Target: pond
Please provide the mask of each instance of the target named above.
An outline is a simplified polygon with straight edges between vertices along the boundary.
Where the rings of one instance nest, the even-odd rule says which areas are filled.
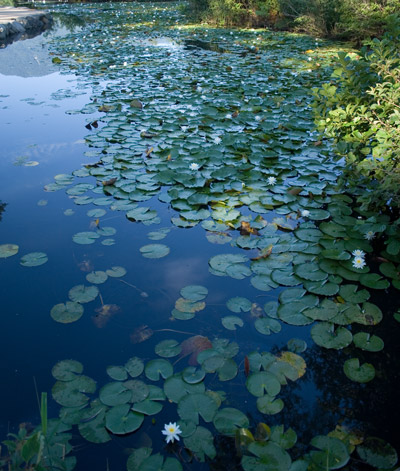
[[[0,127],[2,131],[0,212],[1,318],[2,343],[1,440],[20,429],[44,438],[45,453],[36,449],[25,459],[36,462],[38,452],[46,469],[174,470],[187,469],[290,470],[323,469],[391,469],[397,462],[398,387],[399,255],[395,247],[381,254],[378,242],[379,224],[354,204],[353,195],[342,193],[337,185],[342,163],[335,160],[329,143],[314,131],[311,90],[329,79],[336,51],[345,47],[305,36],[258,30],[221,29],[189,23],[180,4],[171,3],[62,4],[50,8],[56,20],[53,30],[0,50]],[[48,428],[43,432],[39,403],[42,393],[47,393]]]

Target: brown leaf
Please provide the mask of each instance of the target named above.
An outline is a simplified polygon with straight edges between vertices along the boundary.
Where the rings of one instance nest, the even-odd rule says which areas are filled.
[[[268,258],[272,252],[273,247],[272,245],[267,248],[268,249],[263,249],[260,254],[259,256],[250,259],[254,261],[266,258]]]
[[[97,315],[92,317],[92,319],[95,324],[98,328],[101,328],[105,326],[113,315],[114,315],[118,312],[120,308],[117,305],[113,304],[105,304],[100,307],[96,309]]]
[[[102,185],[105,186],[110,186],[114,184],[117,180],[117,179],[118,178],[114,177],[110,179],[102,182]]]
[[[264,316],[264,311],[262,307],[258,304],[256,303],[252,303],[251,310],[251,317],[255,318],[259,318]]]
[[[134,330],[130,337],[131,342],[135,344],[143,342],[150,338],[153,334],[153,330],[151,329],[146,325],[142,325]]]
[[[240,233],[242,235],[248,235],[252,234],[256,235],[260,235],[257,229],[252,228],[248,222],[243,221],[241,222]]]
[[[290,194],[296,196],[303,191],[303,188],[295,187],[294,187],[288,190],[289,195]]]
[[[237,109],[236,111],[232,113],[232,117],[235,118],[239,115],[239,111]]]
[[[79,267],[81,271],[85,272],[89,272],[93,271],[94,267],[91,261],[89,260],[83,260],[82,262],[78,263],[78,267]]]
[[[197,356],[201,351],[213,348],[210,340],[206,337],[200,335],[196,335],[187,339],[181,343],[182,351],[182,357],[190,355],[189,362],[190,365],[197,365]]]

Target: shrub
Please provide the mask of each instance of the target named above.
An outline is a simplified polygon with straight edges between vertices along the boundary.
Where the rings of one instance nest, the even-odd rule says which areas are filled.
[[[383,211],[394,211],[398,213],[400,209],[400,16],[388,16],[387,31],[381,40],[375,39],[366,43],[358,56],[352,57],[340,52],[338,56],[338,66],[334,72],[332,82],[326,84],[320,89],[314,89],[314,108],[317,127],[329,137],[333,138],[339,158],[344,157],[346,162],[345,175],[346,183],[356,186],[363,182],[366,191],[358,198],[364,208],[377,208]]]

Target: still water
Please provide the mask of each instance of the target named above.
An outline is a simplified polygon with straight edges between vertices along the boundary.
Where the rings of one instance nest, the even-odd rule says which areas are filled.
[[[310,335],[312,321],[302,326],[279,321],[272,313],[272,333],[255,327],[255,320],[264,316],[263,305],[277,301],[280,294],[295,284],[291,281],[260,289],[256,282],[250,284],[247,272],[225,277],[209,268],[209,260],[221,254],[248,254],[253,261],[259,254],[252,245],[244,248],[234,242],[241,228],[234,216],[213,217],[222,226],[213,232],[198,223],[186,227],[170,222],[185,210],[194,190],[177,198],[165,196],[170,187],[166,180],[154,190],[146,175],[155,173],[151,148],[167,149],[166,162],[176,159],[170,143],[177,137],[187,153],[196,156],[191,162],[181,151],[184,167],[176,166],[173,172],[185,174],[190,162],[204,164],[203,173],[211,180],[204,154],[208,152],[220,159],[219,149],[208,147],[209,140],[228,147],[244,133],[258,133],[254,112],[266,113],[261,102],[269,92],[277,98],[271,102],[269,124],[262,132],[262,142],[281,139],[273,135],[274,121],[281,119],[280,113],[299,107],[300,121],[309,119],[309,100],[303,87],[317,85],[328,73],[296,83],[292,94],[290,82],[300,69],[306,75],[310,73],[303,51],[311,48],[312,39],[288,37],[292,51],[275,70],[276,57],[268,59],[268,48],[259,52],[269,63],[270,82],[283,72],[280,83],[257,95],[250,90],[233,60],[219,64],[231,45],[231,33],[247,47],[241,57],[251,55],[245,67],[252,67],[255,33],[224,30],[176,32],[173,28],[186,22],[180,12],[168,17],[166,29],[156,36],[157,22],[165,22],[162,6],[142,6],[130,17],[132,33],[120,32],[126,45],[111,43],[106,54],[96,50],[112,39],[111,30],[101,30],[101,14],[109,8],[114,20],[130,13],[128,7],[81,7],[61,6],[67,26],[58,20],[53,30],[30,40],[15,43],[0,51],[0,127],[1,133],[0,244],[18,244],[18,254],[0,259],[1,325],[1,439],[23,422],[40,423],[36,394],[49,393],[49,418],[58,417],[60,405],[50,398],[55,380],[50,371],[61,360],[75,359],[84,365],[84,373],[98,382],[98,389],[111,380],[105,369],[111,365],[124,365],[130,357],[140,357],[145,363],[155,358],[154,347],[164,340],[172,339],[180,343],[197,335],[237,343],[236,372],[228,381],[220,381],[210,366],[205,386],[226,396],[223,406],[243,411],[253,428],[260,422],[295,429],[298,439],[292,458],[302,456],[314,436],[328,433],[340,424],[389,441],[396,449],[399,443],[393,431],[399,416],[395,393],[399,381],[395,330],[398,326],[391,316],[400,305],[394,289],[387,291],[391,306],[384,305],[382,291],[375,291],[370,301],[380,306],[385,318],[372,332],[385,340],[384,352],[363,354],[363,361],[372,361],[378,373],[372,383],[358,385],[343,374],[343,364],[355,351],[325,349],[315,344]],[[106,445],[82,440],[76,426],[72,430],[73,455],[77,456],[77,469],[123,469],[131,449],[146,446],[172,457],[178,449],[166,449],[162,430],[164,423],[180,421],[175,403],[167,400],[161,413],[147,417],[139,429],[120,438],[116,433]],[[246,358],[252,351],[278,353],[287,350],[293,338],[309,346],[299,354],[306,363],[305,375],[283,387],[279,396],[285,404],[280,412],[261,414],[246,386]],[[135,171],[139,157],[147,168],[137,180],[150,195],[148,200],[132,195],[130,208],[145,206],[158,213],[152,225],[127,219],[126,211],[112,205],[121,197],[105,199],[103,183],[125,165]],[[57,303],[65,303],[73,286],[89,284],[86,275],[123,266],[125,276],[109,276],[105,283],[93,283],[100,291],[93,301],[84,303],[84,313],[75,323],[56,322],[49,313]],[[212,210],[240,208],[243,216],[253,222],[259,213],[269,222],[290,212],[282,209],[282,202],[294,202],[292,197],[263,211],[252,200],[252,209],[227,199],[218,207],[218,200],[235,193],[249,170],[243,159],[242,173],[216,176],[217,197],[209,199]],[[227,70],[243,87],[253,107],[239,114],[253,121],[236,126],[220,124],[210,102],[204,113],[214,113],[196,124],[192,122],[210,91],[219,102],[219,110],[229,121],[239,105],[224,74]],[[113,134],[129,108],[112,109],[121,92],[128,94],[131,109],[137,110],[151,103],[157,111],[131,133],[132,139],[122,150]],[[68,185],[54,192],[54,182],[73,181],[72,173],[118,152],[136,155],[131,167],[127,156],[114,168],[107,158],[103,161],[107,172],[75,174],[74,184],[87,182],[91,190],[88,205]],[[206,306],[191,319],[182,320],[174,309],[182,288],[193,285],[207,288]],[[309,120],[310,131],[295,130],[296,135],[282,137],[286,150],[280,147],[281,162],[285,153],[300,157],[306,154],[316,161],[319,156],[310,142],[317,140]],[[196,464],[201,469],[225,469],[228,456],[230,469],[241,469],[232,438],[216,433],[217,457],[211,462]],[[154,242],[168,246],[167,257],[145,258],[139,249]],[[21,266],[21,257],[32,252],[44,252],[49,260],[40,266]],[[271,160],[272,176],[294,178],[292,167]],[[186,112],[180,111],[185,100],[179,87],[185,79],[200,97],[187,99]],[[188,359],[166,354],[177,373],[189,365]],[[97,24],[75,25],[71,18],[80,17],[76,8],[82,8],[82,16],[91,14]],[[239,297],[251,302],[251,308],[229,309],[228,300]],[[94,243],[76,243],[76,234],[96,232]],[[84,49],[89,37],[102,31],[104,39],[93,40],[92,53]],[[157,141],[164,112],[167,124],[164,144]],[[119,75],[124,63],[135,64],[132,77]],[[166,238],[160,241],[151,233],[165,227]],[[213,76],[220,73],[221,89],[216,91]],[[286,38],[281,34],[277,50],[284,50]],[[245,152],[239,143],[234,150],[235,158]],[[140,43],[141,53],[127,50]],[[332,164],[330,171],[336,175],[341,169]],[[61,56],[62,68],[51,61]],[[277,234],[286,238],[281,222]],[[106,139],[103,153],[97,140]],[[270,35],[265,43],[277,47]],[[327,208],[327,202],[322,201],[314,207]],[[174,113],[182,125],[174,126]],[[74,54],[80,59],[70,67]],[[138,13],[150,15],[147,22]],[[233,161],[227,151],[227,166]],[[190,137],[182,137],[189,127]],[[163,380],[154,383],[163,388]]]

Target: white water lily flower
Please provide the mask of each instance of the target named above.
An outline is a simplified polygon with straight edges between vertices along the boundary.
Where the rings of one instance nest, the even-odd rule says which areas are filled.
[[[356,268],[361,269],[365,267],[366,263],[364,259],[365,258],[359,257],[355,257],[353,260],[352,264],[354,268]]]
[[[197,171],[199,169],[199,165],[196,163],[191,163],[189,167],[191,171],[192,170]]]
[[[365,252],[359,249],[357,249],[353,251],[352,254],[355,257],[365,258]]]
[[[306,209],[301,211],[301,216],[304,217],[309,217],[310,213],[310,211]]]
[[[214,138],[214,142],[215,144],[219,144],[221,142],[221,138],[217,136],[217,137]]]
[[[261,116],[257,115],[256,114],[255,119],[256,121],[260,121],[261,120]]]
[[[272,177],[268,177],[267,182],[268,185],[274,185],[276,182],[277,181],[275,177],[271,176]]]
[[[375,237],[375,233],[372,231],[368,231],[364,236],[365,239],[370,240],[374,239]]]
[[[166,435],[166,441],[168,444],[171,440],[172,444],[176,438],[178,442],[180,439],[178,435],[182,433],[179,426],[175,423],[164,424],[164,430],[162,430],[162,434]]]
[[[230,114],[226,114],[225,117],[227,119],[232,119],[232,115]]]

